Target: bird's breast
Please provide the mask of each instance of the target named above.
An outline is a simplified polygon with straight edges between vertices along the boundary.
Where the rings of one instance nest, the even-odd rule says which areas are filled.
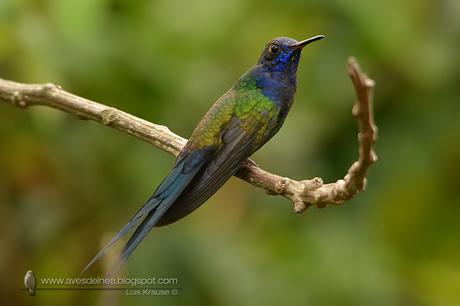
[[[275,72],[267,72],[260,75],[260,77],[256,79],[257,87],[261,89],[262,94],[264,95],[282,109],[289,107],[293,100],[294,95],[296,90],[296,78],[285,73]]]

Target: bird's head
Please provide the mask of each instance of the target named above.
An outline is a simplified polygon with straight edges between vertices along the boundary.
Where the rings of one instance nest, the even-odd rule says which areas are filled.
[[[267,44],[258,62],[260,64],[272,71],[291,73],[295,73],[300,59],[301,52],[304,47],[312,42],[325,38],[325,35],[319,35],[300,41],[286,37],[279,37],[272,40]]]

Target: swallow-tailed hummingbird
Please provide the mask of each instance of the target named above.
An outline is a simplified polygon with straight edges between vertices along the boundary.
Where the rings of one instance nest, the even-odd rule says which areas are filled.
[[[200,121],[177,158],[171,171],[148,200],[131,219],[93,259],[86,267],[82,273],[107,251],[106,250],[133,228],[138,225],[122,251],[119,264],[123,264],[153,227],[166,225],[176,222],[196,209],[215,193],[241,166],[243,162],[276,134],[281,127],[292,105],[296,88],[296,74],[302,50],[307,45],[326,36],[319,35],[299,42],[293,39],[285,37],[276,38],[267,43],[257,63],[240,77],[233,86],[216,101]]]

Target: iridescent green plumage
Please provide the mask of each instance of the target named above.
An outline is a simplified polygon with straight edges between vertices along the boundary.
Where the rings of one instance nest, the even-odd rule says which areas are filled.
[[[241,126],[244,131],[248,133],[257,133],[257,141],[254,143],[255,147],[260,147],[263,143],[264,137],[276,119],[280,110],[273,101],[263,94],[261,89],[257,87],[255,78],[249,72],[240,78],[235,85],[220,98],[209,110],[198,124],[190,138],[184,150],[191,150],[208,146],[218,146],[222,144],[221,134],[226,125],[235,117],[241,120]]]

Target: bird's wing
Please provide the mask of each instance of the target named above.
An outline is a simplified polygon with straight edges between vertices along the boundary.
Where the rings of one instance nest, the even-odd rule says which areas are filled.
[[[203,202],[216,192],[235,172],[239,167],[242,161],[252,154],[256,145],[256,140],[264,122],[251,115],[244,120],[234,116],[226,126],[221,137],[222,142],[217,150],[212,150],[207,156],[206,162],[200,163],[200,167],[193,167],[195,173],[190,177],[186,177],[187,181],[183,183],[175,180],[173,185],[159,186],[157,193],[167,192],[165,201],[162,196],[154,196],[162,201],[155,205],[154,209],[150,209],[147,215],[141,223],[136,229],[126,244],[121,254],[119,265],[124,263],[152,228],[157,225],[163,216],[173,210],[172,214],[174,214],[174,209],[177,199],[181,197],[187,186],[194,183],[196,175],[202,171],[205,175],[202,180],[200,190],[195,190],[199,193],[193,196],[197,198],[193,203]],[[182,158],[180,155],[178,164],[182,164]],[[174,197],[168,194],[173,191]],[[182,197],[187,198],[187,193]],[[182,187],[179,190],[178,185]]]
[[[276,123],[276,114],[266,112],[266,117],[262,116],[248,116],[243,120],[234,116],[223,132],[222,137],[223,145],[216,151],[210,162],[203,167],[193,180],[181,194],[175,202],[156,224],[157,226],[161,226],[173,223],[184,217],[200,206],[218,190],[239,168],[242,162],[247,158],[269,139],[268,136],[273,129]]]
[[[251,131],[243,130],[241,120],[234,116],[222,134],[222,144],[209,158],[209,162],[203,165],[196,174],[202,171],[205,175],[201,186],[206,187],[199,190],[200,194],[194,196],[198,198],[195,202],[199,201],[203,202],[216,192],[235,172],[239,168],[241,161],[245,159],[253,152],[258,134],[256,131],[260,130],[262,122],[258,121],[253,117],[248,119],[254,121],[250,124],[246,119],[245,126],[251,125]],[[127,243],[121,254],[121,262],[125,261],[151,229],[153,226],[157,225],[163,216],[172,210],[174,215],[174,208],[179,197],[183,197],[187,200],[187,193],[182,192],[190,185],[194,185],[196,175],[185,188],[180,190],[180,194],[176,196],[165,204],[160,204],[156,209],[149,212],[147,216],[138,227]]]
[[[126,260],[131,253],[157,221],[174,202],[177,198],[203,166],[211,157],[217,148],[210,146],[189,152],[184,151],[179,158],[170,174],[159,186],[155,192],[146,203],[138,211],[131,219],[112,239],[87,265],[82,272],[82,274],[96,261],[105,254],[108,249],[141,221],[144,216],[145,218],[133,234],[123,250],[122,257],[122,261]]]

